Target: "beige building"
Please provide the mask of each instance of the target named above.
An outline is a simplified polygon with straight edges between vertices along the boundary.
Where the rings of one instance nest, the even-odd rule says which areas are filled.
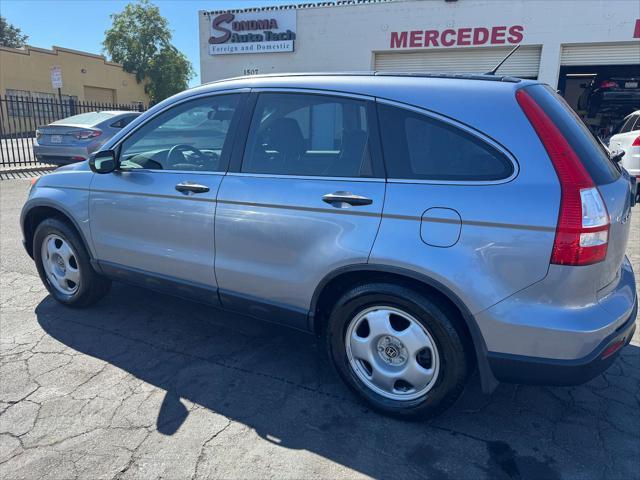
[[[55,46],[51,50],[27,46],[23,49],[0,47],[0,96],[21,97],[50,100],[58,97],[58,90],[52,86],[52,68],[61,72],[62,82],[61,92],[64,100],[72,98],[77,101],[129,105],[141,103],[148,105],[149,99],[144,90],[144,84],[137,83],[134,75],[124,71],[120,64],[107,61],[104,56]]]

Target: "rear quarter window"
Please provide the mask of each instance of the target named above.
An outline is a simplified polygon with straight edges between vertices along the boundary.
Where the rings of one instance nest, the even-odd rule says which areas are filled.
[[[493,181],[508,178],[513,174],[514,168],[512,163],[506,156],[484,141],[461,129],[441,121],[414,111],[379,103],[378,109],[384,157],[389,178],[443,181]]]

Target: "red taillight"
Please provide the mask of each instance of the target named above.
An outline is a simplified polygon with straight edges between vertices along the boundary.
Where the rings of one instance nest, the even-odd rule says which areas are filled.
[[[561,187],[561,198],[558,221],[551,259],[551,263],[563,265],[588,265],[604,260],[608,246],[609,217],[603,200],[597,188],[574,150],[557,127],[544,111],[526,91],[521,89],[516,92],[516,99],[538,135],[550,158],[558,176]]]
[[[601,81],[600,88],[617,88],[618,86],[617,82],[610,80],[606,80],[602,82]]]
[[[601,359],[605,359],[613,355],[625,345],[625,339],[621,339],[608,346],[603,352],[601,355]]]
[[[100,136],[102,132],[99,130],[80,130],[82,131],[73,132],[73,136],[77,139],[81,140],[93,138]]]
[[[632,144],[633,147],[637,147],[640,146],[640,136],[639,136],[635,138]]]

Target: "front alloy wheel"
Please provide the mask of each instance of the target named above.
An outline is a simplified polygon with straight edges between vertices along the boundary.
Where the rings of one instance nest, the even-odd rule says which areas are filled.
[[[76,254],[68,242],[62,237],[56,234],[49,234],[45,238],[41,246],[41,258],[43,267],[51,286],[64,295],[73,295],[78,291],[80,284],[80,272]]]
[[[89,254],[79,234],[70,224],[58,218],[47,218],[38,224],[33,235],[33,253],[39,276],[53,298],[66,305],[74,307],[81,307],[90,305],[96,302],[108,292],[110,285],[110,281],[96,272],[92,266]]]

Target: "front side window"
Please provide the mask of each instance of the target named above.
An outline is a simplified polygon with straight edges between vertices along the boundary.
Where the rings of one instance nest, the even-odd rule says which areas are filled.
[[[456,127],[413,111],[381,104],[378,107],[384,157],[389,178],[450,181],[490,181],[508,178],[513,172],[513,166],[506,156],[487,143]]]
[[[241,171],[249,173],[312,176],[349,177],[372,176],[366,109],[366,103],[359,100],[331,96],[304,94],[264,93],[258,96],[246,145]]]
[[[120,167],[126,169],[183,170],[217,172],[225,168],[220,161],[223,151],[227,146],[229,126],[236,111],[240,98],[240,94],[227,94],[197,99],[173,107],[154,118],[142,126],[123,142],[120,154]]]

